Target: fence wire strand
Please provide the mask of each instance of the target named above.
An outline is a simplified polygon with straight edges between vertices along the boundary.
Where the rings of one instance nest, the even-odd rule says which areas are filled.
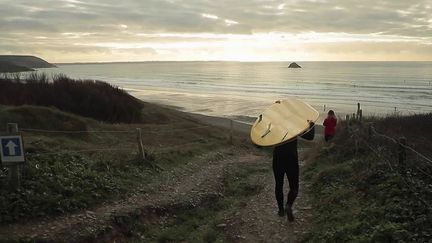
[[[20,131],[28,132],[47,133],[62,133],[66,134],[70,133],[74,134],[75,133],[137,133],[134,131],[115,131],[117,130],[109,131],[100,130],[102,131],[95,130],[81,131],[76,131],[58,130],[49,130],[37,129],[33,129],[23,128],[25,129],[20,129]]]
[[[63,154],[70,153],[92,152],[111,151],[134,151],[137,149],[129,148],[101,148],[99,149],[94,149],[76,150],[64,150],[57,152],[43,152],[39,153],[29,154],[29,156],[34,157],[32,156],[47,155]]]
[[[42,133],[46,133],[50,134],[54,133],[67,134],[84,134],[89,133],[96,134],[100,133],[135,134],[138,132],[135,130],[80,130],[82,131],[54,130],[37,129],[29,128],[21,128],[20,131],[27,132]],[[99,148],[95,149],[69,150],[64,150],[56,152],[51,152],[31,153],[26,156],[32,157],[46,155],[51,155],[69,153],[79,153],[96,152],[119,151],[135,151],[135,148]],[[157,134],[164,133],[172,133],[186,131],[212,127],[208,125],[203,125],[189,128],[167,129],[158,131],[144,130],[145,133]],[[181,144],[169,146],[165,146],[162,148],[154,148],[157,152],[161,152],[168,151],[173,149],[178,148],[194,145],[202,144],[202,142],[193,142],[189,143]]]
[[[19,130],[22,131],[26,132],[47,133],[54,133],[75,134],[96,133],[126,133],[130,134],[132,133],[136,133],[136,130],[119,130],[121,131],[113,130],[86,130],[88,131],[83,130],[79,131],[57,130],[32,129],[30,128],[23,128]],[[208,128],[211,126],[205,125],[201,126],[200,126],[189,128],[168,129],[156,131],[146,130],[142,130],[145,132],[154,134],[165,133],[169,133],[185,131],[200,129],[204,128]]]
[[[415,183],[412,177],[408,175],[406,177],[399,174],[400,177],[405,185],[415,198],[420,201],[428,212],[430,211],[430,204],[428,203],[420,197],[418,196],[416,191],[411,184]],[[358,130],[354,131],[349,127],[348,126],[348,130],[352,135],[354,139],[358,139],[362,141],[376,156],[385,160],[391,171],[394,171],[392,166],[390,165],[392,164],[390,160],[388,160],[379,154],[366,140],[362,138],[357,134]],[[405,146],[394,139],[383,134],[377,133],[374,127],[372,127],[372,132],[373,130],[374,134],[387,139],[408,149],[414,152],[414,153],[430,162],[431,160],[425,156],[416,151],[412,148],[408,146],[405,145]],[[417,166],[412,166],[414,167],[409,167],[419,171],[425,175],[429,178],[432,178],[432,176],[428,173],[421,169]],[[413,181],[411,183],[407,180],[410,179]]]
[[[417,151],[411,147],[407,145],[401,143],[395,140],[395,139],[388,136],[380,133],[376,131],[376,130],[372,125],[372,131],[373,131],[375,135],[385,138],[393,142],[394,143],[399,145],[409,150],[414,153],[418,156],[424,159],[428,164],[432,165],[432,159],[431,159]]]

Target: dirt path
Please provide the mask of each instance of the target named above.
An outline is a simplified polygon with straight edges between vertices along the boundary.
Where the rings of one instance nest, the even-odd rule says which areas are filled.
[[[253,149],[241,149],[234,147],[229,147],[223,150],[212,152],[198,157],[184,166],[168,171],[162,172],[160,179],[132,194],[129,198],[105,205],[80,213],[42,220],[23,223],[0,227],[0,238],[9,237],[16,239],[27,239],[44,242],[115,242],[121,242],[127,239],[128,226],[136,223],[147,224],[158,220],[158,211],[163,211],[165,207],[170,210],[175,210],[176,207],[193,207],[212,197],[219,197],[223,186],[222,183],[224,172],[235,166],[245,166],[256,164],[266,167],[271,165],[269,155],[261,151]],[[278,217],[274,194],[274,179],[270,169],[263,173],[257,174],[255,183],[258,182],[265,187],[256,194],[251,196],[245,207],[235,209],[226,215],[226,227],[220,230],[226,237],[234,242],[295,242],[298,235],[303,232],[310,213],[305,190],[306,185],[301,180],[300,187],[300,193],[294,208],[296,219],[295,223],[288,223],[286,217]]]
[[[239,150],[232,147],[223,151],[213,152],[201,156],[194,161],[190,161],[188,165],[178,169],[163,172],[162,179],[146,187],[151,190],[145,189],[128,198],[84,212],[60,217],[0,227],[0,237],[26,238],[46,242],[73,242],[90,241],[100,238],[110,241],[115,238],[121,233],[117,226],[126,224],[130,220],[136,220],[140,218],[144,218],[147,212],[162,208],[166,205],[170,206],[185,202],[191,205],[198,205],[202,199],[212,193],[217,194],[220,186],[220,182],[223,171],[229,164],[263,160],[262,155],[252,156],[249,149]]]
[[[294,214],[296,220],[292,223],[288,222],[286,217],[279,217],[277,214],[277,207],[274,194],[274,178],[272,172],[270,171],[256,179],[260,181],[265,185],[264,189],[257,195],[251,198],[246,207],[240,209],[227,219],[227,231],[233,242],[297,242],[300,234],[304,233],[308,219],[311,215],[311,209],[309,205],[307,194],[307,185],[300,178],[300,192],[296,200],[294,207]],[[288,190],[288,183],[285,178],[284,189],[285,197]],[[303,165],[303,159],[299,163]]]

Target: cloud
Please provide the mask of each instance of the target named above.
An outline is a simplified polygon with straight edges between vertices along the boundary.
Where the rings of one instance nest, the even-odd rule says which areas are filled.
[[[327,43],[350,43],[360,49],[356,43],[369,43],[364,48],[383,48],[383,39],[396,45],[389,45],[395,53],[412,48],[410,52],[421,51],[427,54],[432,42],[432,5],[429,0],[408,1],[404,0],[360,1],[336,0],[227,0],[213,1],[191,0],[125,0],[120,2],[112,0],[1,0],[0,5],[0,52],[12,52],[12,50],[38,50],[41,54],[45,48],[52,53],[59,49],[87,52],[90,45],[97,49],[125,52],[143,48],[144,58],[150,57],[155,58],[168,49],[174,51],[174,47],[189,49],[188,58],[201,57],[206,53],[224,53],[240,41],[244,41],[251,46],[262,46],[267,39],[267,45],[294,45],[305,50],[313,43],[322,48],[319,54],[329,49]],[[258,49],[247,49],[259,53]],[[414,55],[423,57],[422,52]],[[318,51],[315,46],[309,50]],[[182,54],[185,50],[176,50]],[[274,35],[282,36],[282,40]]]

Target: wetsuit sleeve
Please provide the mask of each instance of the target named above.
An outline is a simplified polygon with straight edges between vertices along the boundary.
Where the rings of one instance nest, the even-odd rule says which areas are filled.
[[[304,139],[308,140],[312,140],[314,139],[315,131],[315,126],[311,126],[313,127],[306,133],[300,136],[301,137]]]

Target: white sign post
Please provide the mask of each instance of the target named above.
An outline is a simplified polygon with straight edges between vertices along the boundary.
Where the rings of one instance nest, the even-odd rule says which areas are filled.
[[[8,175],[9,184],[10,190],[16,190],[20,188],[20,165],[25,162],[25,155],[22,137],[18,132],[18,124],[14,123],[7,123],[7,134],[3,136],[0,136],[0,158],[2,165],[9,168]]]
[[[25,162],[24,151],[21,135],[12,135],[10,136],[0,136],[0,158],[2,162],[2,163],[6,164],[17,163],[21,163]]]

